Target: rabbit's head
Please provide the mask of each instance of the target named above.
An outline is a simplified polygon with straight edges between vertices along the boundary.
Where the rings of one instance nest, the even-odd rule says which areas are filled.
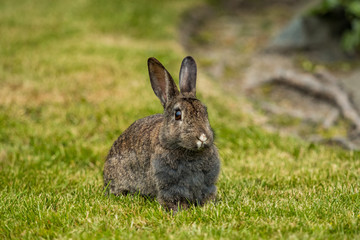
[[[161,63],[156,58],[148,58],[148,67],[151,84],[155,94],[160,100],[164,108],[164,118],[160,133],[160,143],[168,148],[173,149],[181,148],[194,151],[200,151],[213,145],[214,134],[209,123],[206,106],[201,103],[196,97],[196,81],[197,69],[196,64],[193,58],[189,56],[182,61],[179,78],[180,92],[171,76]]]

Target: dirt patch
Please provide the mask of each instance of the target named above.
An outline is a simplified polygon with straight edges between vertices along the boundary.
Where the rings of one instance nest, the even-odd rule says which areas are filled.
[[[229,84],[231,89],[234,81],[236,86],[242,81],[244,74],[254,55],[266,47],[269,41],[299,10],[306,6],[309,1],[282,0],[254,1],[243,1],[229,0],[227,1],[220,1],[211,5],[200,6],[190,11],[185,14],[181,26],[181,41],[185,48],[202,60],[202,64],[211,75],[220,81]]]

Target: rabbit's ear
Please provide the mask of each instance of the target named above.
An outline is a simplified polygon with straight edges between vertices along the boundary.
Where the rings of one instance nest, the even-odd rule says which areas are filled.
[[[184,58],[181,65],[179,77],[179,81],[180,89],[181,93],[190,93],[194,95],[195,98],[196,94],[196,87],[197,67],[195,61],[191,56],[187,56],[189,57]]]
[[[179,91],[172,77],[171,76],[162,64],[156,59],[152,57],[148,59],[148,69],[151,83],[153,90],[156,95],[160,100],[163,106],[164,108],[166,103],[166,102],[175,97],[179,94]]]

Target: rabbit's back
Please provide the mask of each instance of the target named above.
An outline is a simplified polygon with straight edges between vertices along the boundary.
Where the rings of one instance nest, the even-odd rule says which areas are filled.
[[[114,143],[107,157],[104,168],[104,184],[111,193],[116,195],[130,193],[141,193],[141,194],[155,197],[157,193],[154,180],[151,171],[150,162],[151,154],[154,150],[154,146],[159,144],[158,134],[163,118],[163,114],[156,114],[136,121],[127,129],[126,129]]]

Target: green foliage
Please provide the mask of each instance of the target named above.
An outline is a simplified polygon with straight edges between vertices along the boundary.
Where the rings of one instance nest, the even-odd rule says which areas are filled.
[[[328,13],[342,8],[345,12],[345,19],[349,22],[350,26],[349,30],[344,31],[342,38],[342,44],[344,49],[349,52],[354,52],[360,49],[360,0],[323,0],[320,4],[313,9],[313,13],[316,15],[324,15]]]

